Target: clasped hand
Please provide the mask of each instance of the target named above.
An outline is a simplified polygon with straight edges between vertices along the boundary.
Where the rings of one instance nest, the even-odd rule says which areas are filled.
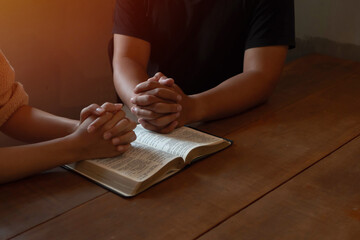
[[[136,123],[126,118],[124,111],[122,109],[122,104],[105,103],[101,106],[93,104],[83,109],[80,115],[80,121],[76,127],[73,136],[80,140],[76,142],[81,142],[83,146],[79,147],[84,149],[89,158],[100,157],[109,157],[118,155],[126,151],[130,147],[130,143],[136,139],[136,136],[133,130],[136,126]]]
[[[189,97],[183,93],[183,91],[177,86],[172,78],[167,78],[163,73],[157,73],[155,76],[137,85],[134,90],[135,96],[130,100],[133,105],[131,109],[132,113],[136,115],[140,124],[145,128],[149,130],[161,133],[168,133],[172,131],[176,128],[182,126],[187,123],[186,120],[186,110],[188,109],[189,101]]]

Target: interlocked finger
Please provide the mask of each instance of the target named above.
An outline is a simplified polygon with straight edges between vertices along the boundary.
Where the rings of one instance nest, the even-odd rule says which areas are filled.
[[[181,100],[181,95],[177,93],[174,89],[164,88],[166,87],[160,87],[162,88],[157,88],[140,93],[140,97],[142,95],[152,95],[162,99],[172,101],[177,102]]]
[[[120,112],[116,112],[111,119],[107,122],[106,122],[102,128],[103,131],[107,131],[113,128],[117,123],[123,119],[124,119],[125,115],[126,114],[122,111],[118,111]]]
[[[164,100],[160,98],[153,95],[142,95],[138,96],[131,98],[131,103],[135,104],[139,106],[146,106],[159,102],[164,101]]]
[[[111,128],[111,129],[104,132],[104,139],[107,140],[114,137],[120,136],[125,133],[131,131],[136,127],[136,123],[132,121],[127,118],[124,118],[117,122],[116,125]]]
[[[113,113],[121,110],[123,105],[121,104],[115,104],[107,102],[105,103],[100,107],[103,109],[108,112],[113,112]]]
[[[172,103],[168,103],[158,102],[160,103],[155,103],[148,106],[142,107],[142,109],[146,109],[154,112],[157,113],[165,114],[172,113],[180,112],[182,110],[182,106],[179,104]]]
[[[138,107],[132,107],[131,110],[131,112],[137,116],[137,118],[151,119],[155,119],[160,117],[164,115],[165,114],[162,114],[156,113],[150,110],[145,109]]]
[[[135,131],[130,131],[128,132],[127,132],[122,135],[112,138],[112,144],[116,146],[119,145],[125,145],[130,143],[136,140],[136,136],[134,132]]]
[[[144,119],[139,119],[139,123],[146,129],[157,132],[161,133],[166,134],[171,132],[177,127],[178,123],[179,122],[175,121],[171,123],[164,127],[157,127],[151,124],[147,121]]]
[[[172,122],[179,118],[180,114],[181,113],[171,113],[173,114],[168,114],[164,116],[155,119],[149,120],[146,121],[154,126],[158,127],[162,127],[162,128],[168,125]]]
[[[99,128],[109,121],[113,116],[113,114],[109,112],[105,112],[105,113],[97,118],[90,124],[89,125],[87,129],[88,129],[88,132],[92,132]]]
[[[82,110],[80,114],[80,121],[81,123],[90,116],[94,114],[97,115],[99,115],[98,111],[96,111],[99,107],[99,105],[97,104],[92,104],[87,107],[83,109]]]

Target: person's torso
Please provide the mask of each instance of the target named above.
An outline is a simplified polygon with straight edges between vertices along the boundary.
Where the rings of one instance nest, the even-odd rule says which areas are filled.
[[[151,38],[151,44],[150,75],[157,71],[161,71],[170,77],[174,78],[177,83],[187,94],[191,94],[203,91],[213,87],[230,77],[243,72],[243,60],[247,35],[253,9],[254,1],[238,0],[148,0],[147,18],[150,23],[149,29]]]

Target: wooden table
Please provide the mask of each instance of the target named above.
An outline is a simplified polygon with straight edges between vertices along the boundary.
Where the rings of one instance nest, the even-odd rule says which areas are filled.
[[[24,180],[0,186],[0,239],[196,239],[340,239],[360,239],[360,63],[317,55],[312,55],[287,64],[281,81],[268,103],[235,117],[199,125],[200,129],[234,140],[233,146],[194,164],[189,168],[133,198],[126,199],[112,193],[71,172],[58,168]]]

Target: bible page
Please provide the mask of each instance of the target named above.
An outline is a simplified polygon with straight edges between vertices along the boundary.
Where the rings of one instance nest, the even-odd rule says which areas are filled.
[[[137,141],[152,147],[174,155],[180,156],[185,160],[189,152],[193,149],[200,146],[209,145],[218,143],[223,142],[223,139],[186,127],[179,128],[168,134],[161,134],[144,129],[141,125],[138,125],[135,130],[134,130],[137,136]]]
[[[165,152],[159,151],[148,146],[133,142],[131,148],[120,156],[112,158],[91,160],[94,163],[101,165],[117,172],[122,175],[140,182],[145,180],[153,175],[168,163],[176,157]]]

